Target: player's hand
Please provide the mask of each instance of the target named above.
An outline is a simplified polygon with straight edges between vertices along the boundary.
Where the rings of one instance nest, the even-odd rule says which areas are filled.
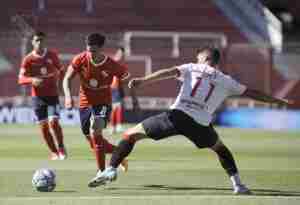
[[[38,87],[42,84],[43,80],[42,78],[33,77],[32,80],[32,85],[36,87]]]
[[[68,109],[72,109],[74,105],[74,103],[72,97],[65,97],[65,108]]]
[[[140,78],[134,78],[130,80],[128,84],[128,87],[131,89],[133,89],[141,86],[144,80]]]

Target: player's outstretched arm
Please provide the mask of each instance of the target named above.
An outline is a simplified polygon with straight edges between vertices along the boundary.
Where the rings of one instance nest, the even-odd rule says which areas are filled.
[[[288,99],[282,99],[273,97],[262,92],[257,90],[247,88],[245,92],[241,95],[244,96],[257,100],[268,103],[275,103],[281,106],[287,106],[292,104],[292,102],[287,100]]]
[[[178,69],[175,67],[171,67],[173,68],[162,69],[146,76],[138,78],[134,78],[130,80],[129,85],[128,83],[129,88],[135,88],[148,84],[158,81],[173,78],[177,76],[178,76]]]
[[[71,94],[71,82],[75,74],[75,72],[72,66],[70,66],[68,67],[63,80],[63,89],[65,97],[65,107],[69,109],[73,107],[73,100]]]

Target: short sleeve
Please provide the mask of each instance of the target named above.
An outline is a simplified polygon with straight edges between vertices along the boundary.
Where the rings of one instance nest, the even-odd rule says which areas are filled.
[[[240,95],[244,93],[247,87],[244,85],[240,83],[231,77],[227,75],[223,75],[225,76],[224,80],[227,88],[228,88],[231,95]]]
[[[52,57],[53,63],[56,68],[60,70],[61,68],[62,70],[62,65],[57,53],[53,53]]]
[[[20,76],[30,76],[30,63],[28,59],[28,58],[25,57],[22,61],[21,63],[20,72],[19,71]]]
[[[183,64],[175,67],[178,69],[178,73],[177,78],[178,80],[183,81],[184,77],[184,76],[188,71],[190,67],[190,64]]]
[[[72,60],[70,65],[71,65],[76,72],[78,72],[82,65],[82,59],[81,55],[79,55],[75,56]]]
[[[121,80],[123,80],[127,78],[128,76],[129,78],[129,74],[127,66],[122,65],[112,60],[112,62],[114,69],[113,68],[114,72],[114,75],[118,77]]]

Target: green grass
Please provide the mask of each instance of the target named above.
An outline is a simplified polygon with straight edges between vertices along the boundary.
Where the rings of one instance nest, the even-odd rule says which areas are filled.
[[[255,193],[251,196],[233,196],[231,188],[231,184],[227,176],[219,164],[215,155],[207,149],[198,150],[188,141],[180,136],[157,142],[146,140],[137,144],[136,148],[130,157],[130,170],[126,174],[121,172],[117,181],[105,187],[91,189],[87,187],[87,183],[96,173],[94,157],[80,131],[79,127],[64,127],[65,138],[69,154],[68,161],[49,161],[46,148],[39,136],[37,127],[33,126],[0,125],[1,134],[0,139],[0,205],[13,205],[17,204],[28,205],[49,204],[53,205],[110,204],[128,204],[132,205],[155,204],[216,204],[221,205],[250,204],[300,204],[300,133],[292,132],[275,132],[251,130],[229,129],[218,128],[219,134],[234,154],[243,180]],[[48,193],[40,193],[34,190],[31,185],[31,178],[34,170],[42,167],[49,167],[55,170],[57,175],[57,186],[54,192]],[[116,135],[107,138],[116,143],[121,135]]]

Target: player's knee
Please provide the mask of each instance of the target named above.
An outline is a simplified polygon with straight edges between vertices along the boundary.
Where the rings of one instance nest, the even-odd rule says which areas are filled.
[[[43,132],[49,131],[49,125],[47,120],[45,120],[40,122],[39,123],[40,128],[42,131]]]
[[[124,132],[123,137],[123,139],[132,143],[134,143],[142,139],[147,138],[147,134],[146,136],[145,131],[141,123],[136,126]]]
[[[210,148],[216,152],[218,152],[224,150],[226,148],[222,141],[219,139],[216,141],[216,143]]]
[[[93,118],[91,121],[90,126],[90,130],[91,134],[96,135],[101,135],[102,133],[102,131],[105,126],[105,121],[101,118]]]
[[[56,118],[52,118],[49,122],[50,127],[53,129],[59,128],[60,127],[59,122],[60,121]]]

